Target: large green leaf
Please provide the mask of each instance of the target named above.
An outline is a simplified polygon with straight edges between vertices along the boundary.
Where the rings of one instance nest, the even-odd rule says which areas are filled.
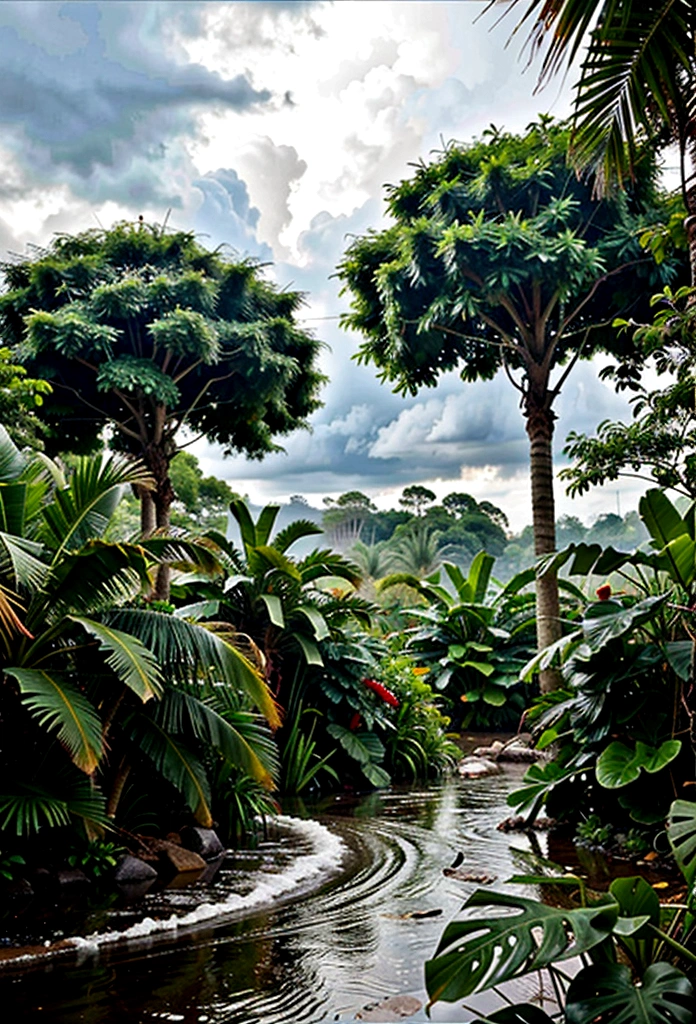
[[[529,1003],[506,1006],[487,1015],[484,1021],[477,1019],[471,1024],[554,1024],[554,1020],[539,1007]]]
[[[91,540],[77,553],[64,554],[54,565],[45,587],[45,602],[37,613],[41,617],[45,616],[51,622],[66,613],[89,614],[137,594],[142,587],[148,585],[147,563],[141,548],[136,545],[110,543],[99,540]],[[29,618],[30,629],[33,620]]]
[[[678,756],[682,745],[680,740],[665,740],[657,749],[639,741],[633,750],[619,741],[613,741],[602,752],[597,760],[596,767],[596,779],[604,788],[613,789],[628,785],[639,777],[641,769],[653,774],[663,769]]]
[[[48,567],[40,558],[43,549],[40,544],[23,537],[0,532],[0,564],[4,578],[8,578],[14,588],[23,588],[30,591],[36,591],[42,586],[47,577],[49,571]]]
[[[87,774],[91,774],[98,765],[102,751],[102,725],[95,708],[70,679],[62,673],[16,667],[4,668],[5,673],[15,679],[19,686],[23,704],[40,725],[49,732],[56,733],[59,741],[69,753],[75,765]]]
[[[72,620],[79,623],[86,631],[96,637],[101,647],[106,653],[106,660],[121,682],[132,690],[143,702],[161,695],[164,681],[154,654],[136,638],[105,624],[86,618],[71,616]]]
[[[271,623],[279,628],[285,628],[285,620],[281,598],[273,594],[260,594],[259,598],[265,606]]]
[[[619,601],[613,600],[593,602],[587,609],[582,623],[585,639],[593,651],[599,651],[610,641],[624,636],[657,615],[662,605],[666,602],[668,595],[662,594],[650,597],[630,607],[624,607]]]
[[[199,823],[204,827],[212,827],[212,817],[210,809],[210,790],[204,769],[200,762],[179,738],[171,735],[151,718],[144,714],[133,714],[123,724],[124,730],[134,744],[153,764],[158,772],[180,792]]]
[[[273,541],[273,547],[284,553],[298,540],[310,536],[322,534],[324,529],[308,520],[295,520],[277,533]]]
[[[330,636],[330,630],[324,617],[318,609],[308,604],[297,605],[296,612],[304,617],[310,624],[314,633],[314,637],[318,642]]]
[[[14,443],[11,439],[4,426],[0,423],[0,483],[10,483],[16,480],[21,474],[26,464],[26,460]]]
[[[193,678],[199,677],[227,685],[234,690],[242,690],[273,727],[280,725],[279,712],[268,687],[261,675],[235,645],[239,640],[231,630],[218,624],[200,624],[152,610],[129,609],[111,613],[104,619],[111,625],[139,638],[143,644],[153,652],[165,677],[187,683]]]
[[[676,800],[671,805],[669,816],[667,835],[675,857],[680,868],[689,885],[693,885],[696,878],[696,803],[683,800]]]
[[[490,910],[485,917],[477,916],[450,923],[444,931],[434,958],[426,962],[426,984],[431,1003],[440,1000],[451,1002],[557,961],[580,955],[605,941],[617,919],[618,907],[615,901],[592,907],[569,910],[552,907],[520,896],[477,890],[463,906],[467,908],[484,907]]]
[[[246,737],[204,699],[183,690],[169,688],[155,712],[155,718],[165,731],[183,735],[192,734],[203,743],[214,748],[231,763],[244,769],[246,773],[269,788],[273,787],[273,780],[270,772]]]
[[[652,488],[640,499],[639,506],[640,515],[653,540],[654,545],[660,549],[664,547],[671,541],[680,536],[689,534],[687,523],[677,510],[664,491],[658,488]]]
[[[76,550],[89,540],[101,537],[122,496],[123,488],[128,485],[147,487],[152,485],[152,479],[144,465],[126,456],[111,455],[107,457],[97,456],[83,457],[79,459],[71,475],[67,488],[54,490],[52,502],[46,505],[43,510],[45,525],[44,533],[47,544],[53,548],[57,558],[64,550]]]
[[[694,992],[691,984],[681,971],[664,962],[649,966],[639,984],[634,984],[628,967],[617,964],[596,964],[585,968],[576,975],[569,987],[566,1002],[566,1019],[569,1024],[694,1024]]]
[[[652,963],[655,940],[652,928],[660,928],[660,903],[656,892],[646,880],[638,876],[615,879],[610,886],[610,892],[619,905],[620,915],[614,930],[614,935],[629,954],[634,964],[641,972]]]

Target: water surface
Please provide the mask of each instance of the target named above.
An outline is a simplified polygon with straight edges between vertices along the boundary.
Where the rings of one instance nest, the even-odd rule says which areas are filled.
[[[11,1021],[42,1020],[64,1024],[146,1024],[165,1021],[207,1024],[313,1024],[320,1021],[350,1021],[361,1008],[393,995],[412,995],[424,1002],[423,963],[433,952],[444,926],[478,884],[449,878],[442,873],[460,851],[464,854],[463,871],[496,877],[495,888],[519,867],[510,846],[528,850],[527,839],[498,832],[495,825],[509,813],[505,800],[525,769],[511,766],[502,775],[476,780],[453,780],[420,789],[383,791],[361,798],[339,795],[323,808],[320,820],[343,845],[343,853],[322,877],[313,877],[243,915],[133,941],[83,948],[81,963],[62,958],[40,963],[22,971],[0,970],[0,1005],[12,1012]],[[249,892],[257,860],[246,855],[219,877],[212,895],[182,891],[150,898],[149,915],[188,914],[197,901],[224,898],[231,888]],[[282,876],[292,865],[287,836],[263,845],[257,857]],[[471,1017],[460,1008],[439,1003],[432,1011],[432,1021],[465,1021]],[[418,918],[409,915],[441,909],[441,916]],[[475,1004],[483,1010],[497,1005],[497,1001]],[[422,1010],[408,1020],[426,1021]]]

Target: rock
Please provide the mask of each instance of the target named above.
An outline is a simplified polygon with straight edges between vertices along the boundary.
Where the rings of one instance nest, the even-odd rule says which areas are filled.
[[[160,859],[165,861],[178,874],[193,872],[200,873],[206,869],[206,861],[196,853],[165,840],[158,840],[150,845],[158,852]]]
[[[153,882],[157,877],[157,872],[152,866],[141,859],[127,854],[118,864],[115,870],[114,877],[117,884],[130,886],[135,885],[139,885],[144,882]]]
[[[468,778],[475,778],[493,775],[500,773],[501,769],[495,762],[487,759],[472,756],[464,758],[458,765],[458,771],[461,776]]]
[[[370,1022],[385,1022],[385,1024],[391,1024],[395,1021],[409,1017],[418,1012],[422,1007],[422,1003],[413,996],[395,996],[383,1000],[378,1003],[367,1006],[356,1013],[355,1019]]]
[[[551,829],[556,823],[555,819],[544,817],[538,818],[530,823],[522,816],[514,816],[505,819],[496,826],[497,830],[505,832],[518,831],[545,831]]]
[[[517,763],[530,763],[535,762],[544,757],[544,753],[533,749],[520,742],[516,741],[508,746],[503,748],[498,755],[498,760],[502,762]]]
[[[200,827],[192,827],[182,830],[181,837],[182,844],[189,850],[193,851],[207,861],[217,858],[224,850],[222,843],[214,830]]]
[[[77,889],[86,887],[90,885],[90,881],[87,875],[83,871],[78,868],[71,868],[58,871],[55,876],[58,884],[61,889]]]
[[[504,745],[502,741],[496,740],[488,747],[484,746],[478,747],[473,750],[473,756],[496,759],[504,748]]]
[[[204,883],[210,883],[213,879],[224,862],[226,857],[226,852],[222,852],[216,859],[207,862],[206,867],[199,880]]]

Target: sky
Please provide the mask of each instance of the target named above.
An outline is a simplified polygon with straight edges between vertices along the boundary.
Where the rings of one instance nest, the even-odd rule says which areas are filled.
[[[48,243],[55,232],[76,231],[124,218],[160,222],[197,232],[205,245],[227,244],[239,254],[259,258],[279,285],[302,290],[307,297],[300,316],[323,343],[322,368],[330,378],[311,430],[282,439],[285,451],[259,462],[230,457],[203,441],[193,448],[204,467],[259,504],[302,494],[313,504],[351,489],[363,490],[382,507],[395,506],[403,487],[415,482],[431,487],[439,497],[460,489],[501,506],[515,531],[531,521],[527,441],[516,394],[505,379],[466,385],[452,372],[435,386],[405,400],[378,382],[374,369],[352,361],[361,339],[341,329],[337,320],[348,304],[332,274],[350,237],[384,225],[384,185],[408,177],[412,163],[429,157],[449,140],[470,141],[491,124],[520,131],[541,111],[563,117],[569,112],[573,80],[555,81],[535,96],[536,68],[529,68],[518,39],[507,45],[515,20],[488,12],[480,0],[449,2],[358,0],[275,2],[9,2],[0,6],[0,256]],[[592,432],[600,420],[628,417],[626,401],[597,379],[597,363],[576,366],[557,403],[558,467],[564,438],[571,430]],[[572,503],[558,486],[557,511],[590,520],[603,512],[625,512],[636,506],[642,487],[629,482],[597,490]]]

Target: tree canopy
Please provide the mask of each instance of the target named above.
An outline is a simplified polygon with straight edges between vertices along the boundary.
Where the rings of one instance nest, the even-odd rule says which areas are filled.
[[[464,381],[491,379],[502,369],[518,393],[529,436],[534,526],[537,555],[555,548],[552,450],[553,404],[576,361],[603,347],[621,356],[631,344],[611,327],[615,316],[637,315],[654,282],[672,269],[663,263],[660,268],[640,248],[636,232],[658,219],[654,163],[648,151],[636,166],[637,175],[630,188],[594,201],[592,180],[577,177],[567,163],[569,128],[543,116],[520,137],[494,128],[469,145],[449,145],[432,163],[420,163],[411,177],[388,189],[387,206],[393,225],[353,240],[337,270],[353,304],[343,323],[365,335],[357,359],[376,364],[381,378],[402,393],[416,393],[421,386],[434,386],[442,373],[456,368]],[[558,636],[558,597],[554,578],[539,580],[539,641],[544,645]]]
[[[303,297],[296,291],[282,291],[265,279],[259,263],[206,250],[191,233],[125,222],[108,229],[58,236],[48,248],[29,258],[5,263],[1,268],[6,291],[0,299],[0,323],[5,339],[15,345],[29,371],[50,381],[54,392],[45,398],[44,413],[50,428],[49,449],[84,450],[96,446],[106,425],[113,429],[113,444],[143,458],[155,481],[154,492],[142,491],[145,533],[166,525],[173,496],[168,467],[177,450],[177,434],[184,428],[221,444],[227,453],[240,452],[257,459],[278,448],[275,438],[307,424],[307,416],[319,406],[318,391],[324,379],[316,365],[319,342],[295,320]]]

